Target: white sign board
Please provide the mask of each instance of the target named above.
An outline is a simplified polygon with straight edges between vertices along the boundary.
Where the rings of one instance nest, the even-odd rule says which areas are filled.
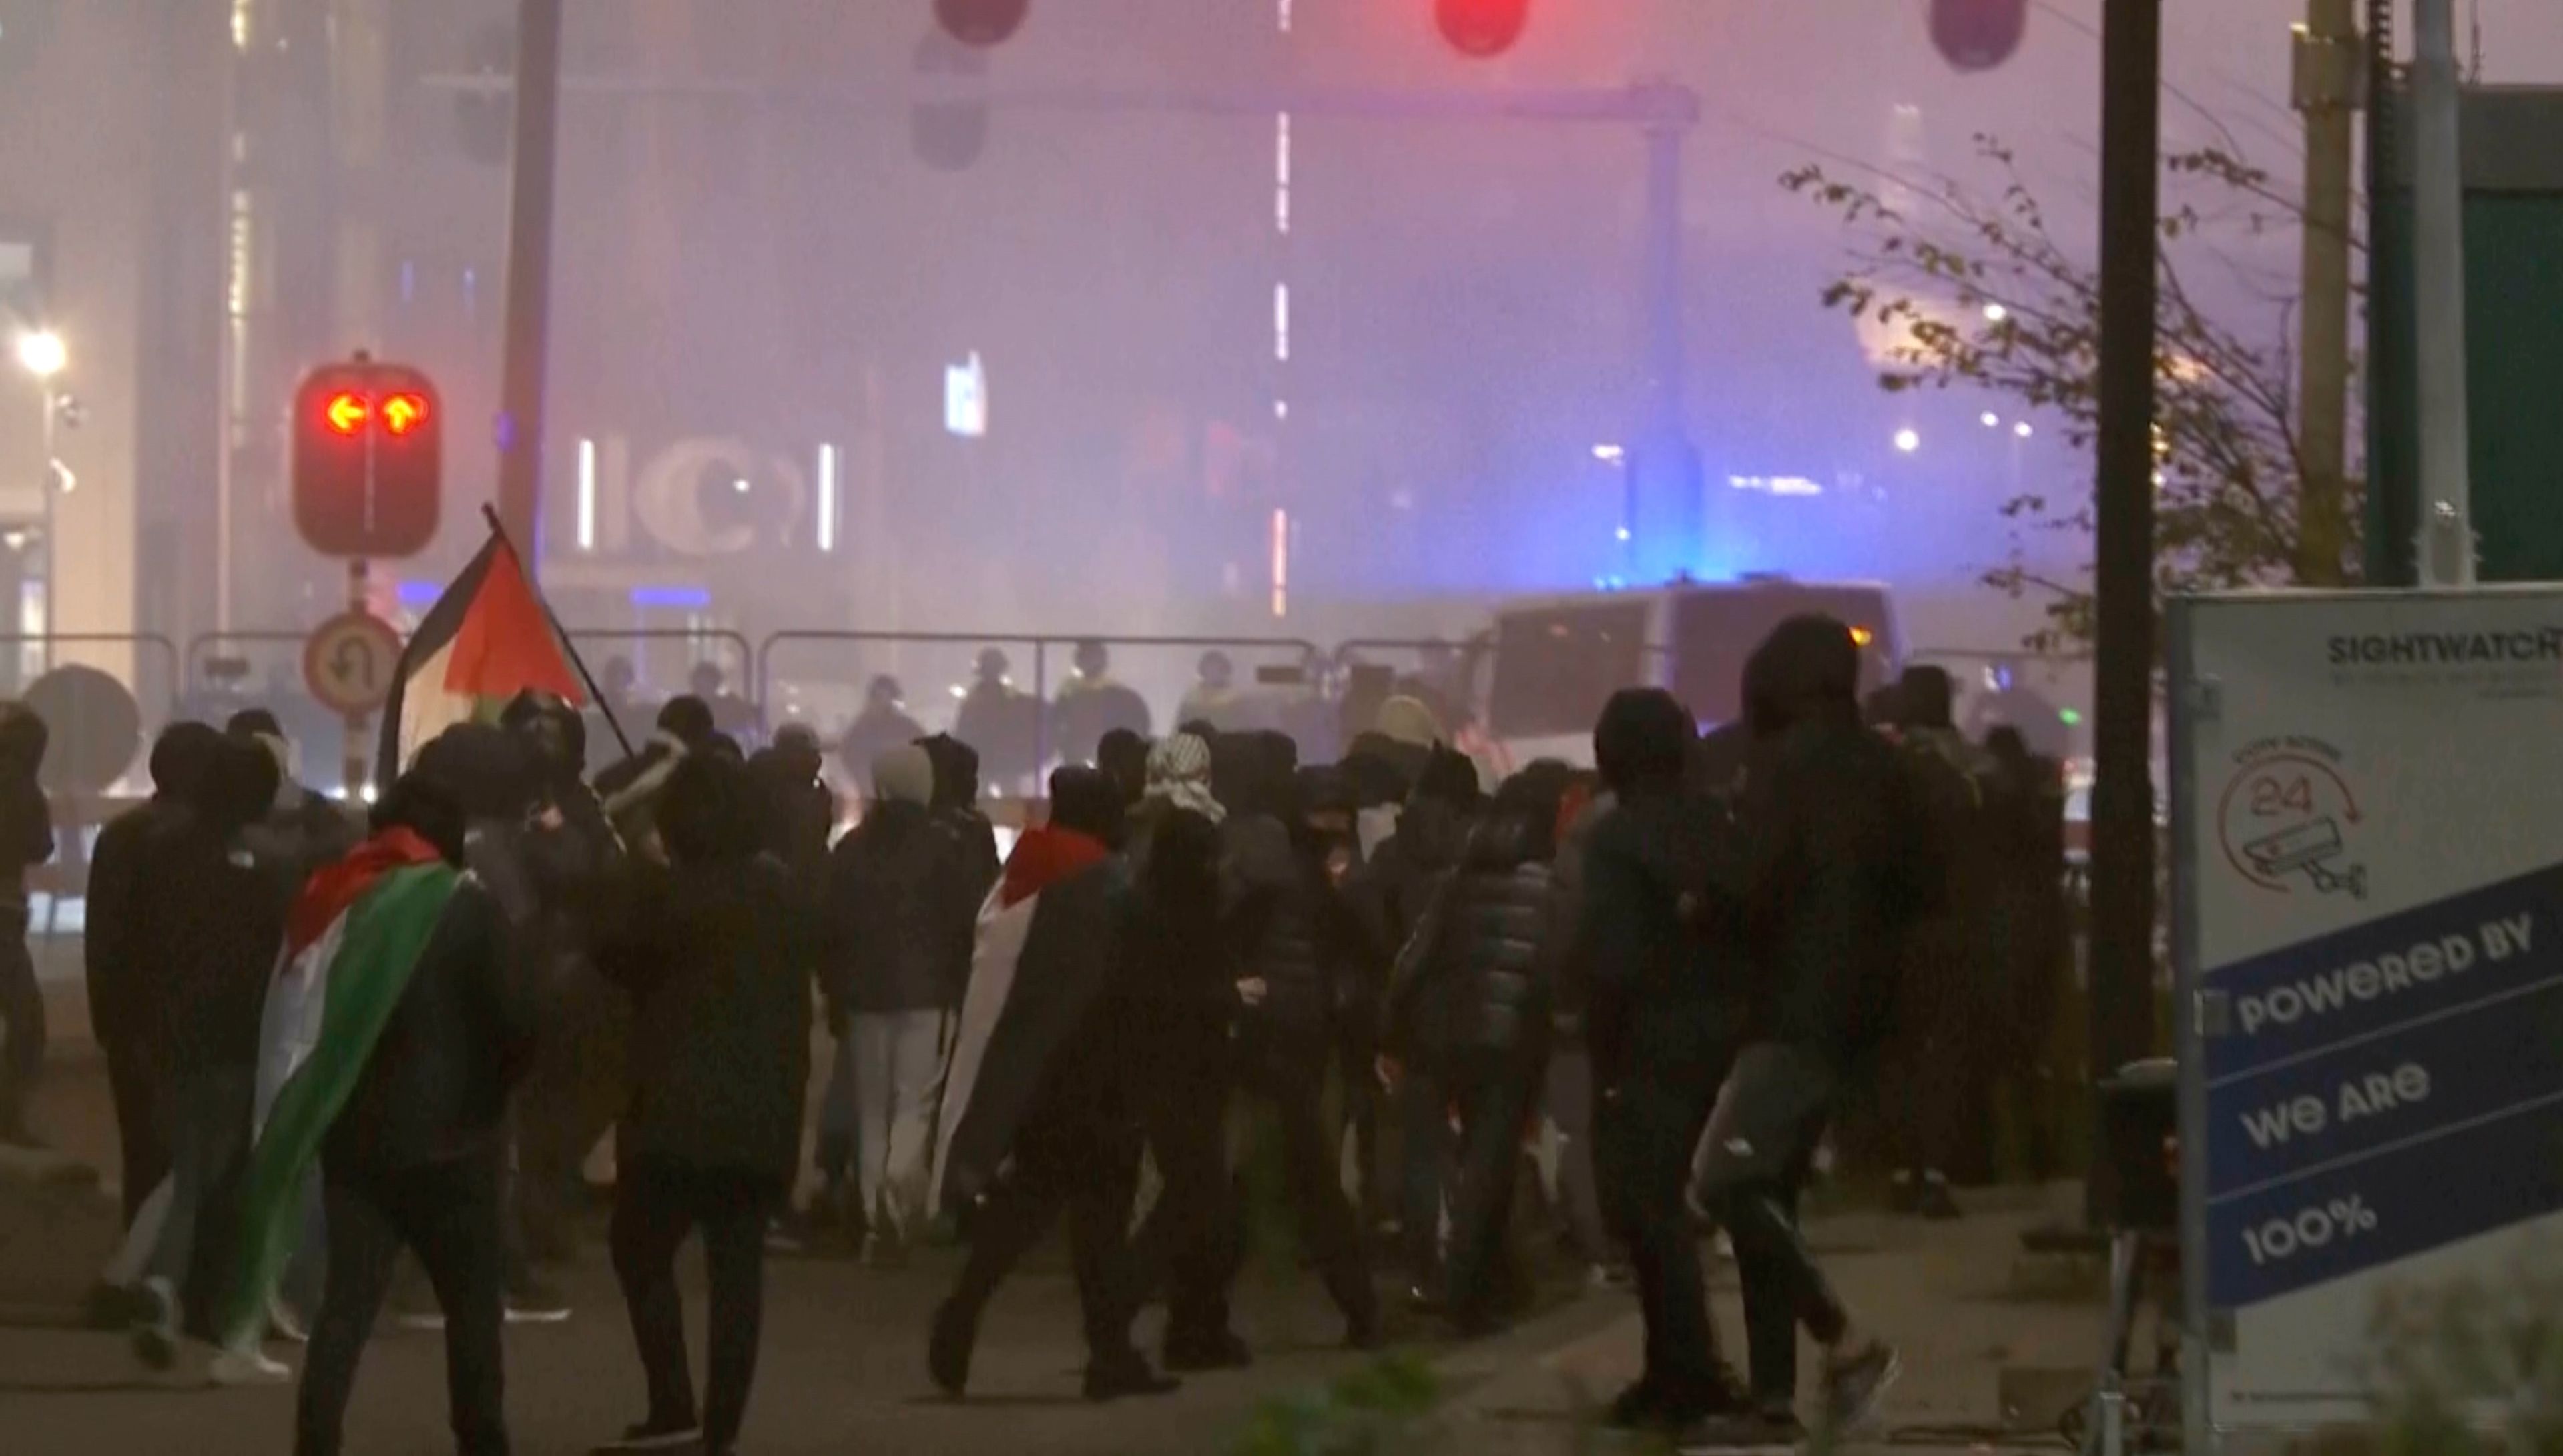
[[[2192,1431],[2294,1428],[2358,1418],[2372,1313],[2386,1288],[2469,1276],[2497,1284],[2528,1247],[2563,1230],[2563,591],[2543,588],[2457,593],[2288,594],[2176,601],[2170,623],[2185,1271],[2193,1323]]]

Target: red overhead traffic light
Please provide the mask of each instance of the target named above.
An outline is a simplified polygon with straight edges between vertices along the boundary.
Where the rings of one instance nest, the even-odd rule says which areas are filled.
[[[1530,0],[1436,0],[1436,20],[1443,37],[1462,54],[1475,58],[1491,58],[1509,50],[1525,31]]]
[[[1002,43],[1018,31],[1028,16],[1030,0],[934,0],[934,13],[939,24],[954,37],[968,45],[986,47]]]
[[[2028,21],[2029,0],[1930,0],[1928,25],[1933,43],[1950,65],[1961,72],[1987,71],[2009,60],[2023,42]]]
[[[331,432],[342,437],[353,437],[362,432],[371,415],[370,407],[364,396],[352,392],[342,391],[331,395],[321,412],[322,420]]]
[[[296,523],[302,537],[317,550],[332,556],[398,558],[416,554],[433,540],[441,508],[441,412],[432,383],[418,369],[362,360],[314,369],[298,388],[294,407],[292,480]]]

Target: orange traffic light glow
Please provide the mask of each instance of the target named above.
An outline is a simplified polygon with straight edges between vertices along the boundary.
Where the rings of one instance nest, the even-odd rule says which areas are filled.
[[[407,437],[426,423],[428,415],[428,406],[423,396],[412,393],[398,393],[384,400],[381,406],[381,417],[386,432],[396,438]]]
[[[336,435],[353,437],[362,430],[370,416],[370,407],[362,395],[342,391],[331,396],[324,407],[323,418],[328,426]]]

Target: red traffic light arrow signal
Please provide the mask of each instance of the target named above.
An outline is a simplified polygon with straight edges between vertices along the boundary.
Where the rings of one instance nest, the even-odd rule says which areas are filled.
[[[1435,0],[1436,21],[1443,36],[1455,49],[1472,58],[1490,58],[1508,51],[1519,39],[1527,27],[1529,0]]]
[[[423,550],[434,538],[441,510],[441,413],[434,386],[422,371],[402,365],[359,360],[320,367],[304,377],[294,406],[292,480],[295,520],[305,541],[323,554],[351,558],[402,558]]]
[[[370,415],[369,409],[363,397],[351,392],[339,392],[330,397],[322,413],[329,428],[339,436],[354,436],[362,430]]]

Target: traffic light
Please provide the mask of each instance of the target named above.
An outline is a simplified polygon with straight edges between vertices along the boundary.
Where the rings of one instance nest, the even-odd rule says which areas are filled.
[[[2023,42],[2028,21],[2029,0],[1930,0],[1928,25],[1933,44],[1953,68],[1965,73],[1989,70],[2009,60]]]
[[[1443,37],[1455,48],[1471,58],[1489,58],[1502,54],[1516,43],[1526,28],[1530,0],[1436,0],[1436,20]]]
[[[441,509],[441,406],[431,381],[419,369],[359,359],[314,369],[301,383],[294,402],[292,482],[296,525],[306,542],[325,555],[353,558],[403,558],[422,551],[435,536]]]
[[[977,47],[995,46],[1010,38],[1024,23],[1028,15],[1030,0],[935,0],[934,11],[937,21],[946,32],[964,44]]]

